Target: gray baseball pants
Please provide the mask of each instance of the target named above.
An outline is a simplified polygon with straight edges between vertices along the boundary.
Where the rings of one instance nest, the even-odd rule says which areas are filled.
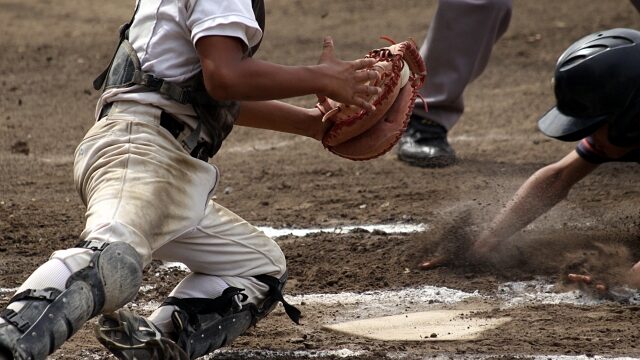
[[[494,44],[507,31],[511,18],[512,0],[440,0],[425,40],[420,50],[427,67],[428,74],[426,84],[420,91],[420,95],[427,101],[429,109],[425,112],[421,100],[418,99],[414,111],[416,115],[436,122],[448,129],[452,128],[461,116],[464,110],[463,93],[467,85],[481,74],[487,66]]]

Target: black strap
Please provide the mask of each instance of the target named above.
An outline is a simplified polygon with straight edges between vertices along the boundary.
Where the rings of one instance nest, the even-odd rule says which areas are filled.
[[[43,289],[28,289],[14,295],[9,301],[9,303],[24,300],[42,300],[51,303],[63,292],[55,288],[45,288]],[[22,317],[20,314],[13,310],[8,308],[0,312],[0,317],[19,329],[23,333],[32,326],[31,322]]]
[[[0,314],[0,318],[4,318],[3,319],[17,328],[23,333],[27,331],[31,327],[31,323],[25,319],[16,312],[10,309],[4,309]]]
[[[282,303],[286,313],[292,321],[299,325],[301,313],[297,308],[287,302],[284,298],[281,289],[281,281],[273,276],[267,275],[261,275],[253,277],[269,286],[269,295]]]
[[[100,90],[103,86],[109,71],[114,61],[117,50],[120,46],[124,40],[128,38],[128,32],[135,18],[135,16],[139,8],[140,2],[143,0],[137,0],[135,9],[130,20],[122,25],[119,30],[119,34],[120,34],[118,43],[116,47],[116,51],[114,52],[109,64],[105,69],[93,82],[93,86],[95,90]]]
[[[189,316],[203,314],[209,314],[215,312],[222,316],[224,316],[226,312],[234,307],[233,299],[239,294],[241,297],[241,303],[247,300],[248,296],[243,293],[244,289],[232,287],[227,287],[220,296],[214,299],[206,298],[186,298],[168,297],[161,306],[170,305],[176,306],[185,311]]]
[[[104,241],[90,240],[86,240],[88,241],[83,241],[74,246],[76,248],[86,248],[95,251],[101,251],[105,249],[110,243]]]
[[[43,300],[52,301],[56,299],[61,293],[61,291],[55,288],[47,288],[43,289],[28,289],[16,294],[10,299],[9,303],[11,303],[22,300],[28,299]]]
[[[236,304],[235,299],[239,294],[241,297],[240,302],[246,301],[248,296],[242,292],[245,290],[233,287],[227,287],[220,296],[214,299],[206,298],[185,298],[169,297],[163,302],[161,306],[170,305],[177,306],[187,317],[188,325],[183,324],[182,326],[187,326],[195,331],[199,330],[201,327],[200,319],[197,315],[202,315],[216,313],[222,317],[226,316],[232,312],[238,310],[237,307],[241,307],[240,303]]]
[[[156,91],[182,104],[191,104],[198,98],[194,95],[194,91],[190,88],[184,88],[148,73],[145,73],[139,70],[136,70],[132,80],[135,84],[143,86],[152,91]]]

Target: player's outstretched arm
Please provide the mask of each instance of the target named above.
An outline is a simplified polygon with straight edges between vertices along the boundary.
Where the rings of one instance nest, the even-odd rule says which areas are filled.
[[[240,112],[235,124],[242,126],[278,131],[310,137],[320,141],[326,130],[326,128],[331,123],[322,121],[323,114],[317,108],[307,109],[279,101],[244,101],[240,102]]]
[[[534,173],[520,188],[513,197],[491,223],[478,237],[471,247],[467,255],[471,260],[480,261],[489,261],[494,249],[499,248],[501,243],[526,226],[540,216],[548,211],[560,201],[566,197],[572,186],[594,170],[598,165],[590,163],[582,159],[576,152],[572,152],[559,161],[543,168]],[[445,256],[438,256],[422,262],[419,267],[424,270],[432,269],[450,263],[453,259],[449,259]]]
[[[282,99],[313,94],[325,96],[344,103],[361,107],[370,110],[374,110],[373,105],[364,100],[381,90],[377,87],[364,84],[378,78],[378,73],[369,68],[377,61],[373,59],[360,59],[352,61],[343,61],[335,58],[332,38],[325,38],[319,64],[307,66],[286,66],[244,57],[244,45],[238,38],[221,36],[208,36],[199,39],[196,45],[204,76],[205,85],[210,95],[219,100],[245,100],[254,101]]]
[[[562,159],[537,171],[523,184],[506,206],[496,217],[489,226],[479,237],[472,247],[471,252],[472,256],[482,257],[487,255],[503,241],[507,239],[553,207],[560,201],[566,198],[572,186],[594,170],[598,165],[585,161],[574,150]]]

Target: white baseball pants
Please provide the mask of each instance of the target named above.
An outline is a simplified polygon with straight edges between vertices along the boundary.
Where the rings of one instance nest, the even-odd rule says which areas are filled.
[[[262,232],[232,212],[211,200],[219,178],[219,171],[215,166],[190,156],[172,136],[169,132],[160,126],[161,108],[134,102],[116,102],[108,115],[93,126],[76,149],[74,167],[74,178],[77,189],[87,207],[85,228],[81,236],[82,240],[111,241],[124,241],[132,245],[142,257],[145,265],[153,259],[182,262],[194,273],[218,277],[231,286],[244,289],[251,302],[260,303],[269,288],[251,277],[256,275],[267,274],[279,278],[286,272],[285,257],[277,244]]]

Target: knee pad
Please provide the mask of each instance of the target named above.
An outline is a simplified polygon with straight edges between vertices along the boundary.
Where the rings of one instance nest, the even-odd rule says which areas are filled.
[[[5,309],[0,315],[6,322],[0,325],[0,353],[11,354],[15,360],[42,360],[58,348],[88,320],[102,311],[113,311],[121,307],[134,298],[142,282],[142,261],[134,248],[124,242],[106,243],[84,242],[81,246],[93,250],[91,257],[86,256],[88,252],[78,251],[81,259],[88,259],[87,266],[75,272],[68,278],[64,291],[55,288],[35,289],[27,289],[15,295],[9,302],[24,301],[24,306],[17,311]],[[72,250],[55,254],[54,257],[77,254]]]
[[[101,311],[108,312],[114,311],[133,299],[137,293],[142,281],[142,264],[140,256],[132,246],[123,242],[116,242],[110,243],[91,241],[85,241],[76,247],[64,250],[57,251],[52,254],[51,259],[56,259],[62,261],[72,273],[66,284],[67,289],[73,281],[82,281],[88,283],[91,287],[96,288],[95,298],[97,305],[94,315]]]
[[[143,267],[141,257],[132,246],[124,242],[103,243],[93,242],[86,242],[80,245],[95,251],[86,267],[72,274],[67,283],[67,289],[72,283],[80,281],[86,283],[91,287],[94,298],[94,305],[93,316],[103,312],[113,312],[134,299],[142,283],[142,273]]]

